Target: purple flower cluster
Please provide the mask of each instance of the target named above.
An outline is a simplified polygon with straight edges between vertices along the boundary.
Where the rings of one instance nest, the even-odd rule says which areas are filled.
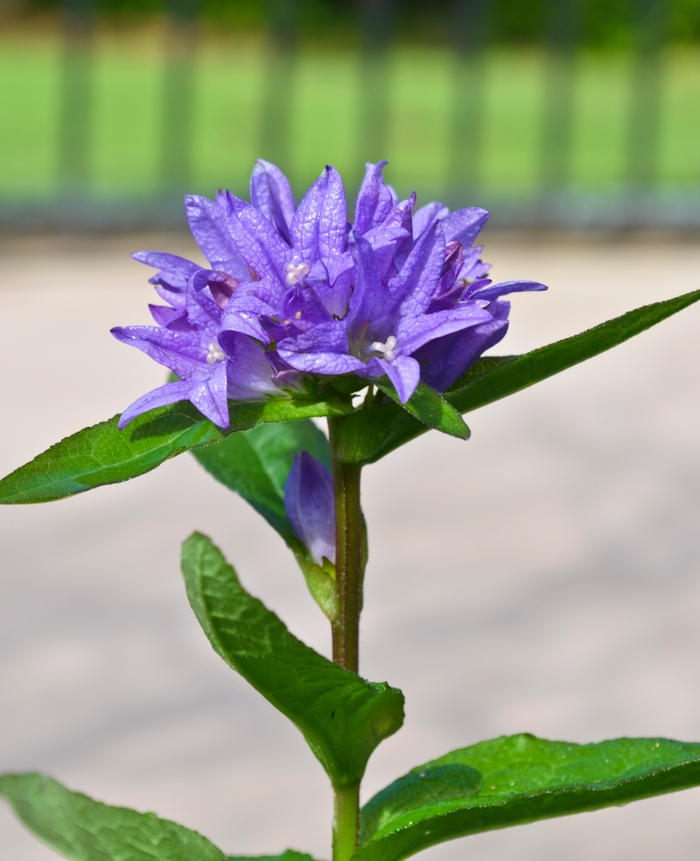
[[[369,164],[358,197],[353,225],[347,222],[345,193],[341,176],[328,166],[296,207],[287,178],[277,167],[260,159],[252,172],[250,204],[228,192],[220,192],[215,200],[189,195],[184,203],[190,228],[211,268],[205,268],[175,255],[148,251],[135,254],[133,258],[159,270],[151,280],[166,306],[150,306],[156,325],[113,328],[113,336],[140,349],[181,378],[140,397],[122,415],[119,427],[152,408],[188,399],[213,423],[225,428],[229,423],[227,400],[262,399],[304,389],[308,376],[327,380],[349,374],[370,382],[387,376],[405,404],[421,380],[441,392],[449,388],[483,352],[505,336],[510,305],[500,297],[518,291],[547,289],[541,284],[524,280],[493,285],[486,275],[490,267],[481,261],[482,247],[473,244],[489,213],[474,207],[453,212],[436,202],[414,211],[415,195],[401,202],[381,174],[385,163]]]

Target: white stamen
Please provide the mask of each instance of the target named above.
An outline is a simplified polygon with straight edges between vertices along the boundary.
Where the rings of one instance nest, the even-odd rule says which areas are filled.
[[[306,263],[301,263],[295,264],[290,262],[286,264],[286,281],[291,286],[297,283],[309,273],[310,269],[310,265]]]
[[[387,360],[392,361],[396,358],[395,352],[394,352],[397,342],[396,336],[390,335],[385,343],[379,342],[373,342],[371,345],[371,349],[377,352],[382,353]]]
[[[211,365],[226,358],[225,353],[221,349],[217,341],[212,341],[208,346],[208,353],[206,357],[207,363]]]

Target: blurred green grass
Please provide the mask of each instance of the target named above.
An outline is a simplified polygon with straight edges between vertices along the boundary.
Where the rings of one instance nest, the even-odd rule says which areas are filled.
[[[149,197],[158,190],[163,69],[162,43],[156,33],[99,37],[94,50],[94,111],[88,171],[93,194],[114,197]],[[266,53],[262,41],[252,38],[206,41],[197,57],[193,190],[209,194],[219,187],[244,190],[254,158],[265,154],[259,133]],[[57,191],[61,47],[54,35],[0,35],[0,197],[7,199],[49,197]],[[427,194],[438,194],[450,186],[451,130],[456,76],[453,56],[445,48],[397,46],[390,59],[389,157],[391,181],[403,192],[415,187]],[[484,60],[482,151],[477,171],[484,194],[523,197],[537,190],[541,156],[541,117],[547,65],[537,49],[511,48],[491,50]],[[350,176],[358,175],[359,58],[349,50],[303,47],[298,54],[291,119],[289,163],[284,165],[298,188],[308,184],[328,162]],[[579,55],[576,66],[574,138],[571,165],[572,188],[587,192],[613,190],[624,181],[627,118],[632,70],[628,54],[590,50]],[[669,48],[662,61],[663,101],[658,175],[661,187],[681,188],[700,185],[700,47]]]

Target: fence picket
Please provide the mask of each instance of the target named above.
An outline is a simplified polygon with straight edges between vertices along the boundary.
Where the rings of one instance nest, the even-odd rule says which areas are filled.
[[[692,47],[666,55],[671,40],[679,36],[679,0],[626,0],[601,21],[594,0],[538,0],[525,9],[503,0],[453,0],[435,7],[435,19],[447,35],[442,46],[423,40],[418,29],[406,41],[401,16],[419,8],[397,0],[360,0],[343,8],[318,0],[263,0],[246,13],[256,17],[267,48],[241,31],[231,35],[231,63],[246,62],[245,74],[230,74],[242,89],[230,103],[245,106],[245,147],[280,165],[300,187],[312,175],[307,142],[313,139],[314,155],[338,163],[352,186],[360,179],[365,161],[392,160],[389,176],[401,191],[440,198],[452,206],[477,203],[493,209],[495,223],[558,226],[700,226],[700,175],[690,136],[697,134],[700,106],[691,103],[700,75],[692,71]],[[202,134],[197,133],[197,110],[206,102],[209,116],[227,94],[210,70],[226,34],[199,27],[216,5],[199,0],[162,0],[165,19],[162,67],[151,57],[142,68],[151,81],[162,73],[158,129],[134,127],[134,158],[105,160],[103,127],[115,98],[113,127],[120,116],[139,117],[140,103],[128,94],[139,71],[124,72],[130,46],[113,50],[119,39],[101,0],[40,0],[60,6],[57,130],[49,145],[31,149],[57,170],[56,186],[37,193],[36,170],[22,198],[22,160],[37,159],[16,142],[39,127],[28,117],[22,130],[22,108],[36,92],[53,93],[55,74],[49,41],[36,39],[33,47],[42,58],[44,79],[18,63],[27,98],[4,99],[6,114],[0,116],[0,164],[8,164],[0,197],[0,226],[62,224],[80,228],[181,223],[181,195],[187,191],[212,193],[212,169],[203,168]],[[361,37],[353,55],[345,34],[332,58],[305,27],[322,11]],[[229,147],[232,170],[220,180],[242,183],[241,149],[232,135],[207,136],[207,149]],[[620,43],[594,54],[583,41],[610,33],[620,27]],[[130,171],[129,164],[147,165],[136,182],[125,177],[124,187],[142,188],[130,198],[119,193],[120,170]],[[314,97],[327,106],[339,87],[333,116],[314,115]],[[6,93],[17,86],[9,65],[0,68]],[[159,30],[159,20],[144,18],[144,39]],[[315,83],[307,69],[322,75],[327,56],[330,81]],[[113,149],[133,145],[126,135],[110,143]],[[343,122],[343,146],[338,147],[338,118]],[[49,95],[42,114],[52,117]]]
[[[81,198],[89,193],[93,95],[93,52],[94,0],[64,0],[62,12],[63,34],[63,49],[58,142],[58,160],[59,182],[61,192],[71,198]]]
[[[490,3],[486,0],[456,0],[454,11],[454,70],[449,171],[446,180],[452,198],[462,197],[466,199],[477,191],[481,180],[481,165],[485,100],[485,80]]]
[[[260,153],[262,157],[277,164],[291,174],[293,144],[292,137],[296,63],[300,5],[300,0],[268,0],[267,6],[268,18],[267,48],[260,119]]]
[[[662,50],[667,10],[667,0],[635,0],[635,50],[632,65],[628,127],[627,180],[632,194],[648,192],[655,184],[657,177],[661,112]]]
[[[544,72],[543,105],[540,176],[541,189],[545,198],[566,190],[571,182],[571,166],[575,109],[576,65],[580,17],[580,0],[549,0],[547,11]]]
[[[375,162],[386,157],[388,153],[390,120],[390,51],[396,3],[395,0],[361,0],[361,41],[359,77],[360,83],[360,94],[358,136],[358,164],[362,165],[366,162]]]
[[[197,25],[197,16],[199,9],[199,0],[168,0],[168,10],[169,16],[166,29],[160,171],[162,191],[167,198],[184,193],[191,185],[193,178],[193,147],[195,92],[195,72]]]

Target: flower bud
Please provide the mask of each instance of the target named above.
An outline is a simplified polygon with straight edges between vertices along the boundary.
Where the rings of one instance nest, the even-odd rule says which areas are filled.
[[[335,562],[335,521],[333,483],[330,471],[319,461],[305,451],[296,456],[285,485],[285,511],[298,538],[309,551],[314,561],[321,566],[324,557]]]

